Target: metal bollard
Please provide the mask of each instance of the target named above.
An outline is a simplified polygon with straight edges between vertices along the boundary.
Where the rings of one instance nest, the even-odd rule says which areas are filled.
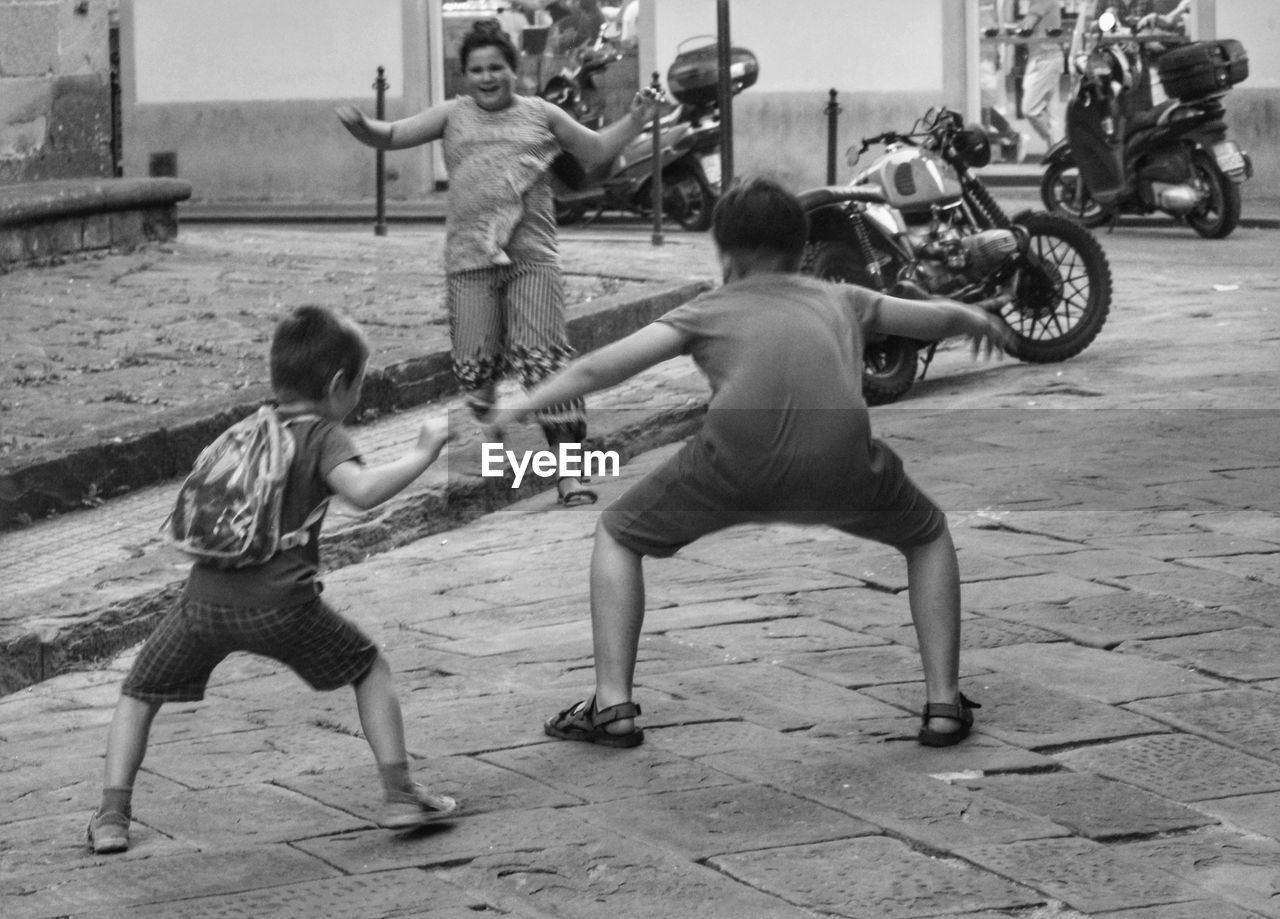
[[[837,102],[837,92],[833,87],[829,92],[829,100],[824,110],[828,120],[827,171],[826,185],[836,185],[837,128],[838,118],[842,111]]]
[[[375,180],[376,210],[374,232],[378,237],[387,235],[386,212],[386,202],[385,151],[377,149],[375,155],[375,165],[376,171]],[[377,77],[373,85],[376,92],[375,117],[379,120],[385,120],[385,94],[389,85],[385,77],[385,68],[380,65],[377,69]]]
[[[663,210],[662,206],[663,198],[662,166],[661,155],[661,107],[655,107],[652,126],[653,144],[652,161],[653,165],[652,192],[653,227],[651,242],[653,246],[660,246],[664,244],[663,227]],[[650,89],[661,94],[662,88],[659,77],[659,73],[655,71],[652,75]]]

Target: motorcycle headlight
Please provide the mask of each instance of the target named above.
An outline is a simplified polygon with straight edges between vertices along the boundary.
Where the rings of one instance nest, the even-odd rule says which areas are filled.
[[[981,125],[974,124],[966,127],[957,134],[954,141],[954,145],[958,154],[967,165],[974,168],[980,168],[989,164],[991,160],[991,151],[990,140],[986,131]]]

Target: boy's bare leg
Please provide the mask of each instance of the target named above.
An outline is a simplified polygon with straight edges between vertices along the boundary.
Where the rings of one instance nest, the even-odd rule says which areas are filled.
[[[920,652],[926,685],[926,702],[955,704],[959,697],[960,599],[960,575],[954,544],[947,529],[940,536],[925,545],[902,548],[907,561],[909,604]],[[940,733],[958,730],[961,726],[955,719],[937,717],[929,719],[929,728]]]
[[[635,666],[644,614],[644,587],[641,555],[617,542],[603,526],[597,525],[590,574],[591,613],[596,683],[596,710],[631,701]],[[634,719],[621,719],[605,726],[610,733],[628,733],[634,729]]]
[[[104,772],[104,788],[126,789],[132,787],[146,752],[150,727],[162,703],[144,701],[125,695],[121,695],[116,706],[108,735]]]
[[[402,713],[389,665],[380,654],[363,678],[354,684],[358,713],[362,729],[379,766],[386,766],[407,762]]]

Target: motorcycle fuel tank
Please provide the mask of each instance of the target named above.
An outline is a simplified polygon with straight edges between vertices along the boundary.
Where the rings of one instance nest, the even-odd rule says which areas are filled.
[[[962,189],[956,170],[943,160],[915,147],[903,147],[885,153],[855,179],[855,185],[869,184],[879,188],[891,205],[906,213],[927,211],[934,205],[953,202],[961,197]]]

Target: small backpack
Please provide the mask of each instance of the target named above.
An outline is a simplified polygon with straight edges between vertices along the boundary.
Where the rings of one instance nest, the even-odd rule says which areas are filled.
[[[294,421],[319,418],[312,414],[282,420],[272,406],[261,406],[257,412],[232,425],[202,451],[180,489],[175,506],[160,529],[165,540],[182,551],[217,568],[230,569],[263,564],[280,551],[307,544],[311,528],[322,516],[329,501],[323,501],[297,530],[281,534],[282,500],[296,446],[287,426]]]

